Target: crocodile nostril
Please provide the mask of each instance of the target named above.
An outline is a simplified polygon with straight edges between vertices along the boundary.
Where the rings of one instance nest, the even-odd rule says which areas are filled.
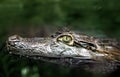
[[[13,42],[18,41],[22,38],[21,37],[17,35],[12,35],[14,36],[10,36],[8,39],[9,43],[11,41],[15,41]]]

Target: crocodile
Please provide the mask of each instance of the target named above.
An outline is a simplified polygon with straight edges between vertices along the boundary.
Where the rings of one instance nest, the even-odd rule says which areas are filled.
[[[27,57],[29,58],[41,60],[50,62],[60,64],[80,67],[86,69],[84,70],[101,71],[108,72],[112,71],[117,68],[118,64],[119,66],[120,56],[120,44],[118,40],[107,38],[101,38],[95,37],[80,33],[68,30],[61,30],[63,31],[59,31],[52,35],[48,37],[41,37],[25,38],[18,35],[14,35],[7,38],[9,39],[6,41],[6,45],[8,50],[10,54],[13,54]]]

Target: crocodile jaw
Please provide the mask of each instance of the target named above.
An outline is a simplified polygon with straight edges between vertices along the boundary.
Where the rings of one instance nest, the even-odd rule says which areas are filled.
[[[9,49],[10,53],[21,55],[28,56],[47,57],[55,57],[53,58],[60,57],[68,57],[75,58],[84,59],[82,60],[87,59],[92,59],[98,57],[103,57],[106,55],[104,54],[97,53],[95,52],[90,51],[92,50],[88,50],[86,49],[81,47],[69,46],[63,43],[55,41],[55,38],[27,38],[23,38],[17,35],[16,35],[9,37],[7,43],[8,51]],[[32,40],[34,39],[34,41]]]

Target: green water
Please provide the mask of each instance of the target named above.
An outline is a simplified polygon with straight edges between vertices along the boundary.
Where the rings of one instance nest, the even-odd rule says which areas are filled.
[[[109,37],[113,38],[120,39],[120,7],[119,3],[120,1],[116,0],[0,0],[0,47],[3,47],[0,51],[0,77],[81,77],[98,77],[102,75],[95,75],[95,76],[90,73],[88,73],[79,69],[78,70],[74,70],[67,67],[64,67],[50,63],[28,59],[20,57],[8,55],[8,54],[3,45],[9,35],[18,34],[24,37],[47,36],[56,30],[56,28],[61,27],[67,26],[72,29],[75,30],[91,35],[102,37]]]

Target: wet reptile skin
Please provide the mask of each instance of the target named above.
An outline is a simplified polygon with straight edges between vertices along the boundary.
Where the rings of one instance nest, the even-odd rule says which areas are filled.
[[[119,63],[120,57],[120,46],[119,42],[113,39],[103,38],[99,38],[82,34],[73,32],[74,31],[60,31],[58,32],[57,32],[53,35],[49,37],[45,38],[43,37],[25,38],[22,37],[17,35],[10,36],[7,41],[7,48],[10,54],[11,53],[16,55],[20,55],[36,59],[38,59],[42,60],[56,63],[61,64],[66,64],[76,66],[81,66],[86,68],[84,69],[91,69],[91,68],[96,70],[97,69],[103,69],[106,71],[111,71],[116,68],[117,63]]]

